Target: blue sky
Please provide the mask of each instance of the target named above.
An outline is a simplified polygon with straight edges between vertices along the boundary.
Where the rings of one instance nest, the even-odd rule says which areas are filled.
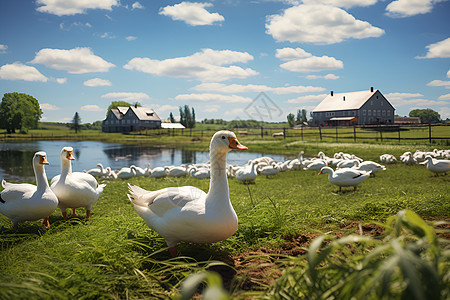
[[[286,115],[303,108],[310,112],[332,89],[336,93],[365,90],[373,87],[380,90],[394,106],[398,115],[406,115],[414,108],[430,108],[439,112],[443,119],[450,117],[450,1],[434,0],[362,0],[244,1],[232,0],[193,2],[142,0],[51,0],[19,1],[7,0],[0,3],[0,93],[19,92],[31,95],[38,100],[43,111],[43,121],[70,122],[77,111],[83,122],[103,120],[110,102],[121,100],[154,108],[161,118],[167,118],[170,112],[178,116],[178,107],[186,104],[195,108],[197,121],[205,118],[248,119],[249,108],[262,106],[255,99],[264,91],[268,105],[278,110],[252,118],[270,121],[286,121]]]

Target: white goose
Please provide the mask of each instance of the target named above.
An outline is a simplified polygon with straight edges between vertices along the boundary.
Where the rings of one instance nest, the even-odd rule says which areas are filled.
[[[129,185],[129,197],[137,212],[145,221],[148,226],[160,234],[166,240],[171,256],[176,256],[177,252],[176,245],[180,241],[199,243],[211,243],[220,241],[228,238],[236,232],[238,225],[238,219],[230,201],[228,183],[226,172],[226,154],[233,149],[238,150],[247,150],[248,148],[239,143],[234,133],[227,131],[219,131],[212,137],[210,145],[211,172],[210,187],[207,194],[198,188],[190,186],[167,188],[155,191],[148,191],[134,185]]]
[[[245,183],[249,183],[254,182],[257,176],[256,165],[257,165],[254,161],[250,161],[246,166],[236,171],[235,176],[236,179]]]
[[[152,169],[150,174],[149,176],[153,178],[161,178],[167,176],[167,170],[163,167],[156,167]]]
[[[386,170],[386,167],[375,162],[371,161],[364,161],[361,163],[359,163],[359,165],[352,167],[352,168],[356,170],[368,172],[371,171],[371,175],[375,175],[375,173],[380,171],[382,170]]]
[[[304,168],[302,169],[307,170],[319,170],[324,167],[327,166],[327,162],[325,160],[321,159],[315,159]]]
[[[201,168],[191,167],[189,170],[189,176],[190,176],[197,179],[206,179],[210,178],[210,169],[208,168]]]
[[[178,167],[174,166],[166,167],[167,173],[168,176],[173,177],[180,177],[185,176],[188,174],[187,169],[184,165],[182,165]]]
[[[86,211],[86,219],[90,218],[92,205],[97,201],[106,185],[104,184],[99,185],[95,177],[87,173],[79,172],[72,172],[72,168],[71,161],[74,160],[72,147],[64,147],[61,151],[61,174],[52,178],[51,183],[51,187],[53,191],[58,198],[59,202],[58,206],[60,209],[65,220],[67,220],[66,208],[72,208],[74,217],[76,208],[85,207]]]
[[[279,173],[281,169],[279,165],[275,163],[271,164],[273,165],[258,167],[258,170],[259,174],[264,175],[265,175],[267,179],[270,176],[275,175]]]
[[[117,174],[117,177],[123,179],[128,179],[136,176],[136,169],[134,165],[133,165],[128,168],[127,167],[121,168]]]
[[[357,185],[369,177],[371,172],[358,171],[354,169],[348,168],[344,168],[334,171],[329,167],[323,167],[319,173],[320,174],[328,173],[329,174],[328,178],[330,183],[334,184],[339,186],[339,191],[341,191],[341,187],[346,187],[353,186],[355,192],[357,188]]]
[[[136,174],[135,176],[139,177],[142,176],[146,176],[147,168],[145,169],[138,167],[134,165],[131,165],[133,166],[129,166],[131,167],[129,168],[134,167]]]
[[[425,164],[428,170],[436,174],[437,175],[440,173],[445,173],[450,171],[450,160],[439,160],[435,159],[428,155],[427,155],[424,162],[420,163],[421,164]]]
[[[49,186],[44,166],[48,164],[45,152],[36,152],[32,160],[36,181],[36,185],[29,184],[25,183],[21,184],[17,184],[9,183],[2,179],[2,186],[4,189],[0,195],[0,212],[11,220],[13,224],[13,228],[16,229],[19,222],[36,220],[44,218],[44,225],[48,228],[50,225],[48,221],[48,217],[52,212],[56,210],[58,203],[58,199]]]
[[[94,168],[87,171],[83,170],[84,173],[87,173],[95,177],[98,177],[107,176],[107,169],[105,169],[101,163],[98,163],[96,166],[100,168]]]

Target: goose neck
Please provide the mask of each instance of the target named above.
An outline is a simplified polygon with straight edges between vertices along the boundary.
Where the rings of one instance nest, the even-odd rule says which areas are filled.
[[[39,164],[40,165],[35,165],[37,164],[33,165],[36,181],[37,190],[40,191],[42,191],[48,188],[49,186],[48,181],[45,170],[44,166]]]
[[[229,198],[228,181],[226,171],[226,158],[227,152],[219,151],[214,151],[213,148],[210,152],[210,160],[211,164],[210,175],[210,185],[209,194],[217,194],[226,195],[228,200]]]
[[[61,177],[66,176],[72,173],[72,169],[71,162],[70,160],[62,159],[61,162]]]

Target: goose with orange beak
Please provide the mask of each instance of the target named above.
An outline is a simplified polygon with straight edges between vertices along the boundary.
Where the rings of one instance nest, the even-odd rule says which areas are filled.
[[[72,147],[64,147],[61,151],[61,174],[52,178],[51,183],[51,187],[58,198],[59,202],[58,206],[60,209],[65,220],[67,219],[66,208],[72,208],[73,215],[75,215],[75,208],[85,207],[86,211],[86,219],[90,218],[92,205],[97,201],[106,185],[104,184],[99,185],[95,177],[87,173],[81,172],[72,172],[71,160],[75,160]]]
[[[165,240],[172,256],[177,256],[177,243],[181,241],[196,243],[211,243],[225,240],[234,234],[238,226],[238,219],[230,200],[228,182],[226,170],[226,161],[227,153],[232,150],[248,150],[248,148],[239,143],[234,133],[229,131],[220,131],[215,133],[211,140],[210,147],[210,156],[211,172],[210,185],[208,193],[192,186],[172,187],[154,191],[146,190],[134,185],[129,184],[129,192],[128,197],[133,204],[137,213],[139,214],[149,227],[161,235]]]
[[[58,199],[49,186],[44,166],[50,164],[47,160],[45,152],[40,151],[35,153],[32,162],[36,180],[36,185],[24,183],[19,184],[9,183],[4,180],[2,182],[3,190],[0,195],[0,213],[6,216],[12,221],[14,229],[17,229],[18,223],[25,221],[32,221],[44,218],[44,225],[48,228],[50,225],[47,217],[57,208],[58,203]]]

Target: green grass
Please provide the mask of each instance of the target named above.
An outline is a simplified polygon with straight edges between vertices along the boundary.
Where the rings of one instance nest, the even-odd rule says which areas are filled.
[[[337,193],[338,188],[329,183],[326,175],[319,175],[313,171],[287,171],[270,178],[258,177],[255,184],[247,186],[234,179],[229,180],[231,200],[239,218],[239,228],[235,235],[225,241],[197,248],[187,243],[180,243],[181,258],[171,259],[160,236],[146,226],[126,197],[128,182],[152,190],[173,186],[193,185],[207,191],[210,180],[198,180],[191,178],[169,178],[157,180],[148,178],[138,178],[109,182],[102,195],[93,207],[91,220],[83,221],[85,213],[81,208],[76,216],[64,222],[58,210],[50,216],[51,228],[47,231],[40,221],[20,223],[17,233],[11,230],[12,225],[5,216],[0,217],[0,298],[16,299],[31,298],[65,299],[84,298],[120,299],[165,298],[175,293],[183,278],[206,268],[214,261],[242,253],[259,247],[274,248],[283,243],[285,237],[310,232],[326,232],[353,221],[368,222],[383,222],[402,209],[410,209],[426,220],[448,219],[450,210],[450,176],[435,176],[421,165],[409,166],[395,164],[360,184],[356,193],[347,188],[341,193]],[[347,149],[368,160],[387,152],[403,153],[403,147],[396,146],[386,149],[377,145],[349,145],[327,144],[326,151]],[[295,142],[291,145],[284,145],[279,152],[297,153],[301,148],[317,155],[315,146]]]

